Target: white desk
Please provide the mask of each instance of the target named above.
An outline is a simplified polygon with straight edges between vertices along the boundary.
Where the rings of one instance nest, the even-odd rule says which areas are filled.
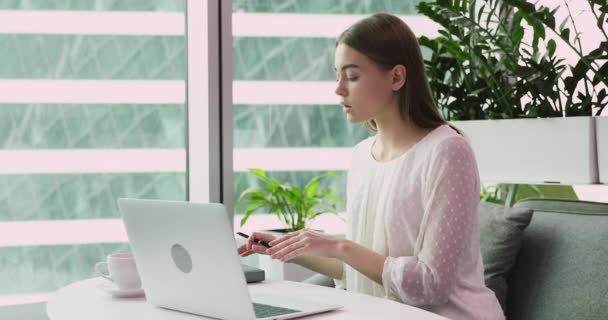
[[[146,302],[145,298],[117,299],[95,287],[106,279],[95,278],[71,284],[59,290],[51,296],[47,304],[47,313],[50,320],[109,320],[136,319],[159,320],[181,320],[204,319],[204,317],[168,310],[152,306]],[[389,300],[347,291],[296,282],[283,281],[249,284],[250,291],[260,293],[283,294],[310,300],[325,301],[342,305],[345,307],[337,311],[307,317],[303,319],[388,319],[447,320],[437,315],[417,308]]]

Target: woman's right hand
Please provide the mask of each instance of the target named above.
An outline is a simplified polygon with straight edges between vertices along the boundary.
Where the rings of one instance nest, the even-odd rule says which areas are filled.
[[[266,252],[267,248],[260,244],[256,244],[256,240],[263,241],[268,243],[276,239],[277,237],[270,233],[266,232],[254,232],[250,234],[250,235],[246,243],[239,247],[238,252],[241,257],[245,257],[250,255],[254,253],[263,254],[267,254]]]

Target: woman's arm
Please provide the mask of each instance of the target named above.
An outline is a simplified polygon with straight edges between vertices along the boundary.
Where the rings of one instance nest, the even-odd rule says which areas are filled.
[[[334,279],[341,279],[343,272],[343,264],[339,259],[317,256],[310,255],[308,256],[301,256],[290,260],[289,262],[295,263],[313,271],[323,274],[330,277]]]
[[[281,248],[285,247],[286,243],[280,244],[287,239],[293,239],[294,235],[302,235],[301,232],[292,233],[282,238],[277,239],[276,235],[266,232],[253,232],[249,237],[246,243],[238,248],[238,252],[243,258],[255,253],[263,255],[269,255]],[[330,256],[326,257],[322,255],[308,254],[295,257],[289,261],[297,264],[314,271],[336,279],[342,279],[343,267],[343,263],[339,260]],[[262,241],[269,242],[274,248],[270,249],[256,243],[257,241]],[[337,243],[336,238],[331,236],[323,235],[326,241],[330,243]],[[273,258],[277,258],[276,254]],[[281,260],[286,261],[286,259]]]
[[[339,258],[346,263],[372,280],[381,285],[383,284],[382,280],[383,268],[386,257],[371,250],[363,246],[357,244],[349,240],[341,240],[338,251]]]
[[[338,258],[330,258],[318,256],[302,256],[289,260],[290,261],[322,274],[326,275],[335,279],[341,279],[343,272],[343,262],[348,264],[355,269],[382,286],[382,276],[383,268],[386,257],[353,242],[348,240],[340,240],[338,244]]]
[[[272,259],[278,259],[282,261],[293,261],[315,271],[328,275],[336,279],[341,279],[343,270],[342,261],[346,263],[376,282],[382,285],[382,274],[385,257],[375,252],[353,242],[349,240],[341,239],[319,232],[311,230],[304,230],[291,233],[282,238],[274,240],[270,242],[271,248],[266,250],[266,253],[271,255]]]
[[[478,228],[477,217],[477,208],[479,201],[479,179],[473,152],[464,140],[453,138],[440,144],[431,160],[427,180],[422,188],[425,211],[421,229],[423,240],[420,250],[412,256],[387,257],[384,267],[383,276],[384,287],[388,296],[394,297],[410,305],[418,306],[440,305],[448,301],[460,274],[463,264],[470,266],[480,254],[469,249],[472,247],[478,249],[474,237],[476,231],[472,228]]]

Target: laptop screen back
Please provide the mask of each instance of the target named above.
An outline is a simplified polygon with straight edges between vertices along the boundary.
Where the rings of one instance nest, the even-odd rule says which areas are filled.
[[[244,275],[236,249],[236,244],[225,208],[222,204],[209,204],[173,201],[129,199],[119,199],[118,202],[146,295],[148,302],[158,306],[222,319],[254,319],[255,317]]]

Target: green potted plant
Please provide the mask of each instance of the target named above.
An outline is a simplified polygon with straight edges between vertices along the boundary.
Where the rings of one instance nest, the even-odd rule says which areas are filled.
[[[420,37],[419,41],[424,50],[430,50],[430,54],[425,60],[430,83],[439,107],[446,118],[462,129],[470,139],[477,156],[482,177],[486,181],[517,183],[540,183],[583,184],[596,183],[598,179],[595,162],[595,138],[593,112],[598,116],[608,102],[606,90],[608,65],[605,61],[608,54],[608,40],[598,44],[598,48],[585,55],[580,47],[580,37],[571,14],[556,28],[554,16],[556,11],[521,0],[494,0],[478,1],[436,0],[420,3],[417,8],[419,12],[437,22],[442,28],[436,38]],[[588,4],[598,21],[597,25],[605,36],[606,0],[588,0]],[[574,65],[569,65],[556,54],[557,41],[562,41],[578,53],[580,61]],[[526,161],[515,161],[514,156],[521,156]],[[556,39],[549,39],[548,34],[556,35]],[[575,37],[570,36],[570,29],[574,30]],[[569,11],[567,2],[563,3]]]
[[[261,169],[253,168],[248,170],[251,173],[262,183],[262,186],[253,186],[247,189],[240,194],[236,204],[236,208],[245,207],[244,215],[240,223],[242,227],[246,223],[253,213],[259,210],[263,210],[268,213],[276,215],[284,224],[286,228],[280,231],[289,232],[304,229],[310,221],[322,214],[327,213],[337,214],[336,209],[337,204],[342,203],[341,199],[333,194],[329,188],[320,189],[321,180],[336,177],[332,171],[312,178],[304,187],[300,187],[271,178]]]

